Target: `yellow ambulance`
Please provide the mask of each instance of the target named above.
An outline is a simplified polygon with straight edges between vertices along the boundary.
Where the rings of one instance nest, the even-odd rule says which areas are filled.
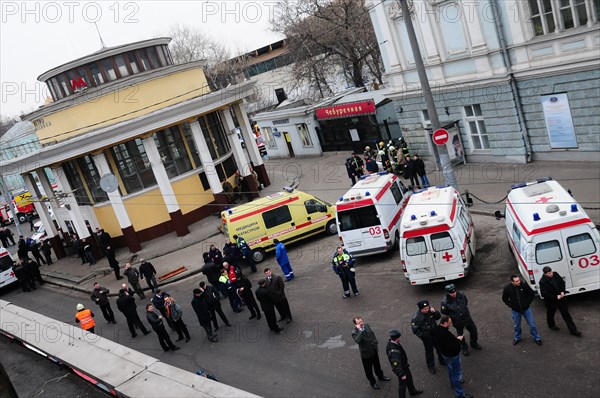
[[[264,261],[265,253],[276,249],[272,241],[276,238],[285,244],[293,242],[324,232],[333,235],[337,234],[337,225],[335,219],[335,210],[334,206],[307,193],[284,187],[285,190],[221,212],[222,224],[221,230],[234,242],[233,236],[237,235],[244,238],[253,251],[253,257],[256,262]]]

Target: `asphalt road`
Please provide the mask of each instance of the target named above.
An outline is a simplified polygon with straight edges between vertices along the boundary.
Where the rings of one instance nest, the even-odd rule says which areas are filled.
[[[452,391],[444,367],[435,376],[427,372],[422,344],[410,331],[410,320],[419,300],[428,298],[437,309],[444,295],[443,285],[410,286],[403,277],[397,252],[357,260],[357,283],[362,296],[343,300],[340,279],[330,270],[329,261],[338,240],[337,236],[323,236],[288,247],[288,253],[297,278],[285,286],[294,319],[280,336],[269,333],[265,320],[248,320],[248,310],[234,315],[224,300],[225,311],[233,326],[219,329],[220,343],[208,342],[190,306],[191,291],[203,278],[198,276],[164,287],[183,307],[185,320],[193,338],[175,353],[163,353],[154,334],[131,339],[122,313],[117,315],[118,325],[106,325],[100,312],[85,295],[48,286],[31,293],[22,293],[15,289],[4,293],[3,299],[67,322],[73,322],[76,303],[82,302],[95,308],[98,334],[192,372],[203,367],[223,382],[266,397],[393,397],[397,395],[397,379],[383,384],[380,391],[372,390],[364,375],[357,347],[351,337],[353,316],[360,315],[371,325],[380,342],[380,357],[384,371],[389,376],[393,376],[384,354],[388,331],[394,327],[403,331],[402,341],[408,355],[417,388],[425,390],[424,397],[452,397]],[[516,270],[516,262],[508,250],[502,223],[490,217],[474,216],[475,230],[478,237],[477,272],[455,284],[468,295],[471,311],[479,330],[482,349],[462,359],[466,392],[478,397],[555,397],[559,396],[596,397],[600,389],[600,315],[598,309],[599,291],[569,297],[571,312],[584,337],[577,338],[570,335],[558,313],[557,324],[562,331],[551,331],[546,326],[544,305],[538,298],[534,301],[533,312],[545,345],[538,347],[530,338],[525,324],[523,341],[517,346],[512,345],[512,323],[509,310],[501,301],[501,291]],[[272,256],[257,267],[279,270]],[[262,273],[250,276],[255,286]],[[139,302],[138,307],[141,316],[144,302]]]

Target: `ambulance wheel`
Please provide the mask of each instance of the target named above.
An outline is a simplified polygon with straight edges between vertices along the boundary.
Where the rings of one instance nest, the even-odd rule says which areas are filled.
[[[327,223],[326,228],[326,230],[328,234],[333,235],[337,234],[337,225],[335,221],[336,220],[331,220]]]
[[[252,256],[255,263],[259,263],[265,260],[265,251],[262,249],[256,249],[252,251]]]

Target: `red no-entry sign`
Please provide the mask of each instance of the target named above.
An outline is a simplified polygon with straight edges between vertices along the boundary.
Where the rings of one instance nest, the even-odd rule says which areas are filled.
[[[443,129],[437,129],[433,134],[432,138],[434,143],[439,146],[443,146],[444,145],[448,142],[449,138],[449,134],[447,130]]]

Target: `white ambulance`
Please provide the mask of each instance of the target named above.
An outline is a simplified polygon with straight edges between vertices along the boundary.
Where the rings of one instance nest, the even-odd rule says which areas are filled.
[[[383,172],[374,174],[363,176],[347,193],[340,197],[336,205],[336,213],[338,236],[345,249],[355,257],[385,252],[399,245],[399,221],[408,196],[408,190],[396,175]]]
[[[542,269],[546,266],[559,273],[565,280],[567,294],[573,294],[600,289],[600,235],[596,227],[584,210],[570,194],[556,181],[547,178],[513,185],[506,201],[506,212],[504,216],[497,210],[496,218],[505,217],[509,246],[514,255],[523,278],[539,294],[539,280],[543,276]]]
[[[459,193],[453,187],[446,186],[442,187],[433,187],[415,192],[409,199],[401,223],[400,259],[405,276],[412,285],[425,284],[447,281],[464,277],[472,270],[476,248],[476,242],[473,223],[466,206]]]
[[[18,281],[12,269],[13,264],[13,260],[9,252],[4,248],[0,246],[0,289]]]

